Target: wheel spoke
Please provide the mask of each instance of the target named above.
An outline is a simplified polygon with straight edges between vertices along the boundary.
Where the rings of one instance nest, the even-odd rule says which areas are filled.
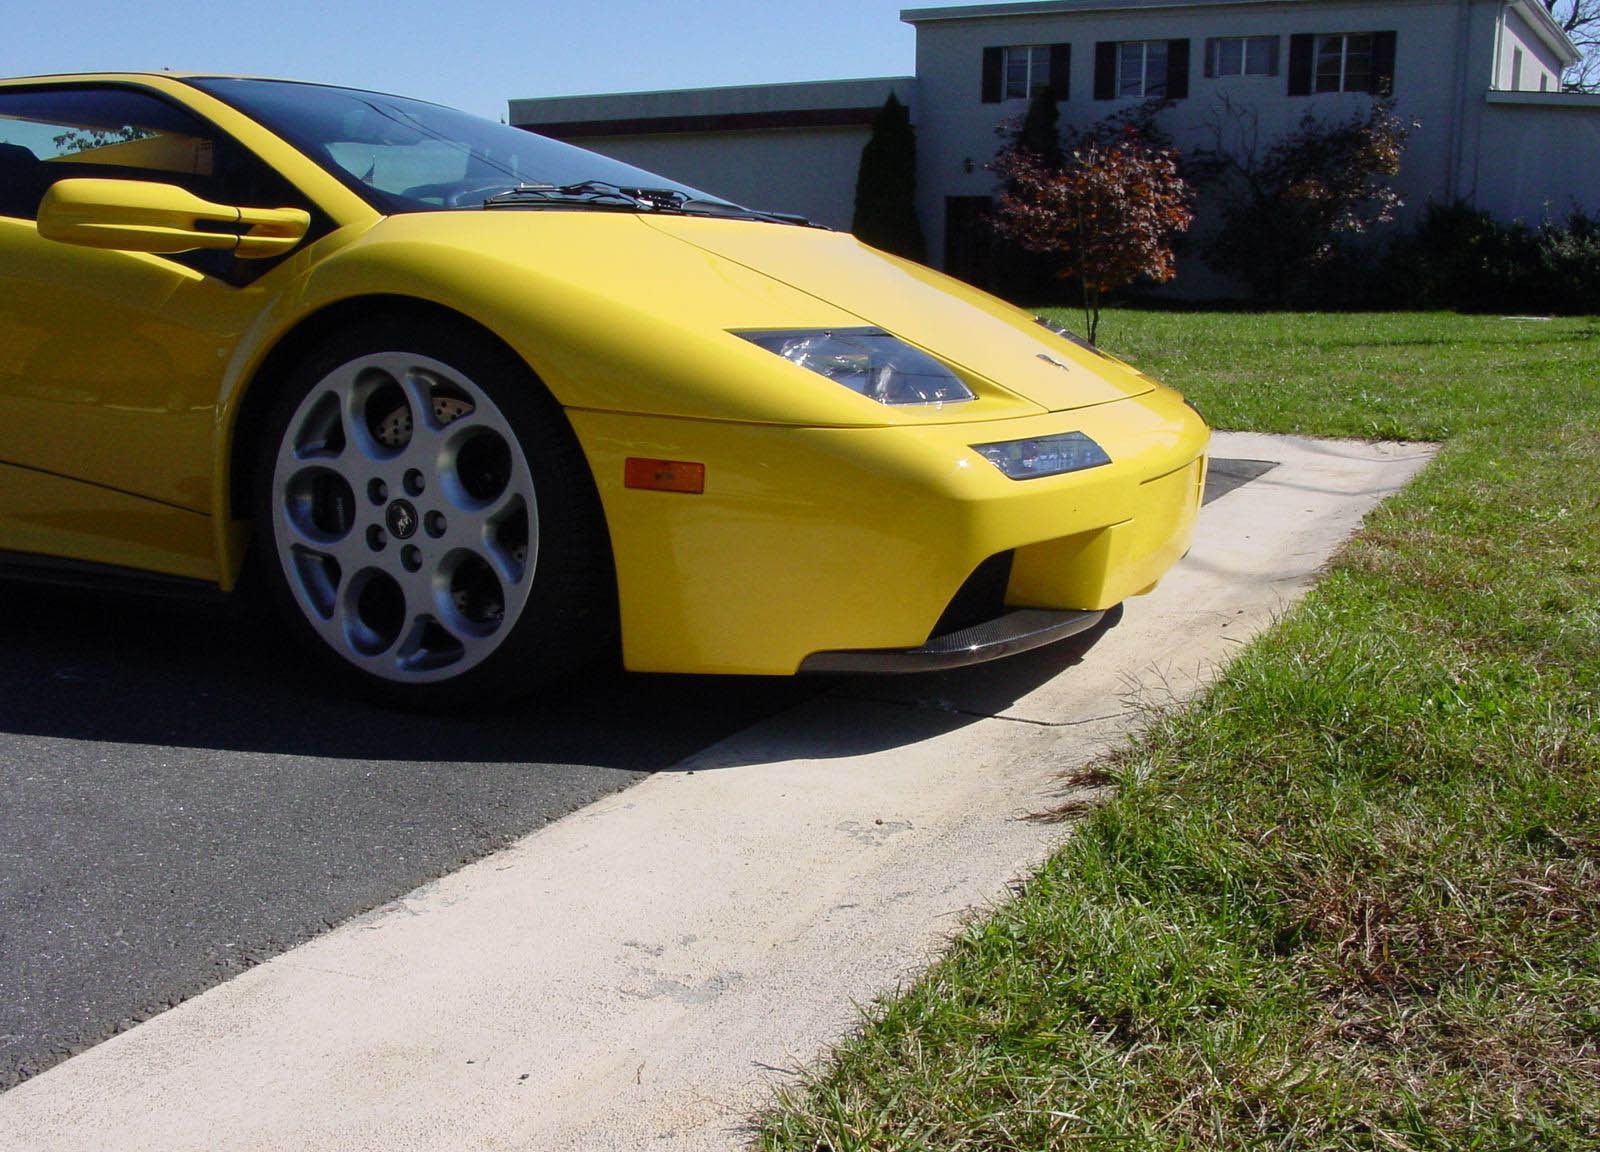
[[[347,577],[365,568],[377,565],[374,551],[367,542],[363,531],[358,527],[353,529],[345,536],[329,543],[307,542],[307,550],[333,559]]]
[[[343,581],[335,601],[332,616],[319,630],[333,643],[343,650],[347,658],[351,658],[350,638],[360,624],[357,607],[346,593],[349,581]]]
[[[413,465],[430,464],[439,451],[440,428],[432,413],[432,377],[411,366],[396,375],[411,413],[411,438],[401,453],[402,460]]]
[[[430,617],[437,614],[436,588],[440,578],[437,564],[424,563],[416,572],[402,571],[399,577],[399,584],[404,595],[407,619],[414,624],[420,617]]]
[[[505,585],[520,584],[532,566],[532,524],[528,501],[523,492],[513,490],[506,493],[491,506],[472,516],[458,516],[441,542],[451,547],[470,550],[486,561]],[[455,527],[458,521],[464,526]]]
[[[477,553],[483,551],[488,527],[484,516],[451,508],[441,514],[445,521],[445,530],[438,538],[438,545],[445,550],[461,549]]]
[[[481,521],[488,525],[498,524],[520,511],[525,511],[528,505],[527,494],[532,485],[526,487],[518,486],[511,486],[495,500],[483,508],[479,514]]]
[[[337,458],[344,451],[348,441],[340,394],[328,389],[317,389],[304,403],[280,453],[280,461],[285,457],[300,461]]]
[[[349,481],[353,489],[359,493],[364,491],[371,480],[385,478],[387,474],[386,462],[371,455],[364,446],[349,443],[345,449],[333,462],[334,467]]]

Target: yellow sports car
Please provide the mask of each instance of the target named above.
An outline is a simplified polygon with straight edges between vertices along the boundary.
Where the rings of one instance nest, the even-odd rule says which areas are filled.
[[[1176,393],[974,288],[792,217],[747,209],[607,158],[428,103],[337,87],[233,77],[125,74],[0,81],[0,554],[8,571],[188,581],[229,590],[256,580],[315,658],[356,686],[408,706],[514,695],[617,648],[629,669],[724,673],[929,669],[1005,655],[1083,630],[1110,606],[1150,588],[1187,549],[1203,483],[1208,429]]]

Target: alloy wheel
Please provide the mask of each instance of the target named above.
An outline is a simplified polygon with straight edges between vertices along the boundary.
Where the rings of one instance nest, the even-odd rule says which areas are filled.
[[[538,550],[537,506],[529,463],[509,421],[480,386],[445,363],[413,353],[379,352],[352,359],[322,377],[298,404],[279,443],[272,481],[273,532],[287,585],[309,625],[334,651],[359,669],[393,683],[429,683],[458,677],[491,655],[510,632],[528,601]]]

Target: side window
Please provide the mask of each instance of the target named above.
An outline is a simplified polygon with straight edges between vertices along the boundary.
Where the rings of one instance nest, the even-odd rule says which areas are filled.
[[[1364,92],[1383,97],[1393,96],[1395,89],[1396,32],[1391,31],[1375,32],[1291,35],[1288,96],[1330,93]]]
[[[254,207],[311,207],[296,190],[241,145],[191,113],[150,94],[119,87],[62,87],[58,88],[0,91],[0,215],[35,220],[43,194],[58,180],[83,177],[142,180],[174,184],[210,201]],[[236,262],[226,253],[202,252],[172,258],[208,274],[226,276]]]
[[[1069,98],[1071,50],[1071,43],[1058,43],[984,48],[983,53],[982,102],[989,103],[1033,98],[1042,87],[1049,86],[1057,103],[1064,102]]]
[[[1278,75],[1278,52],[1279,38],[1275,36],[1250,36],[1246,37],[1223,37],[1211,38],[1206,41],[1205,77],[1212,78],[1274,76]]]
[[[1184,39],[1141,41],[1103,41],[1096,44],[1094,99],[1101,100],[1124,98],[1175,100],[1187,98],[1189,91],[1189,41]]]

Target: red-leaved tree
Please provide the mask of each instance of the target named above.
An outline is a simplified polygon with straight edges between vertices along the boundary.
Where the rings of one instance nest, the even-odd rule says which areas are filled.
[[[1010,182],[997,204],[996,230],[1028,250],[1061,257],[1060,276],[1080,282],[1088,341],[1096,341],[1104,295],[1143,277],[1165,283],[1176,274],[1172,237],[1188,228],[1192,220],[1189,189],[1179,172],[1177,154],[1129,126],[1113,132],[1086,133],[1066,143],[1059,168],[1053,168],[1025,149],[1011,148],[998,155],[993,168]]]

